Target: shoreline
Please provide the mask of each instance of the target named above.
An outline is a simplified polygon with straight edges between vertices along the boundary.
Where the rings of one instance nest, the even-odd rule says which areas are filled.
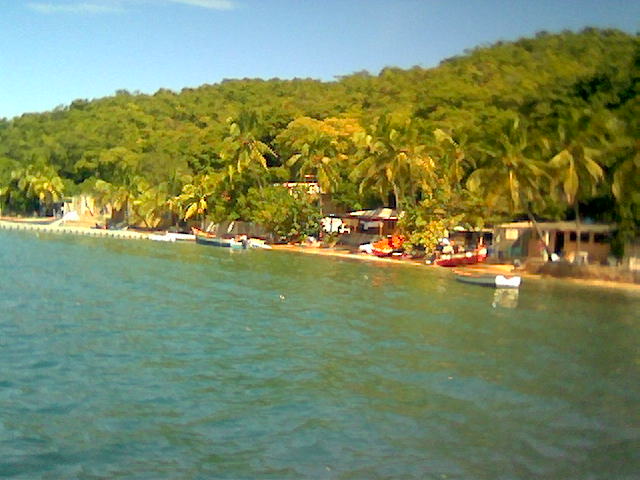
[[[426,265],[423,261],[406,259],[383,258],[364,254],[354,253],[346,249],[340,250],[332,248],[308,247],[296,245],[272,245],[273,250],[353,260],[360,261],[382,263],[389,265],[397,265],[418,266],[424,268],[437,268],[444,272],[449,271],[452,275],[459,271],[486,274],[519,275],[524,279],[538,281],[567,282],[575,285],[600,288],[623,290],[640,294],[640,284],[605,280],[564,277],[563,278],[520,271],[514,271],[511,264],[497,264],[485,263],[455,267],[439,267],[435,265]]]
[[[543,281],[548,280],[560,282],[566,282],[576,285],[608,289],[623,290],[640,294],[640,284],[625,282],[606,280],[565,277],[556,277],[519,271],[513,271],[513,266],[509,264],[498,264],[486,263],[449,268],[426,265],[424,261],[402,258],[386,258],[354,252],[348,249],[326,248],[295,245],[271,245],[272,249],[276,251],[313,255],[389,265],[395,265],[412,266],[426,268],[437,268],[455,275],[456,271],[489,274],[518,275],[526,279],[537,281]],[[30,231],[57,234],[71,234],[76,235],[138,240],[148,240],[150,235],[164,232],[141,232],[134,230],[111,230],[97,229],[85,226],[75,225],[71,221],[64,224],[59,224],[53,219],[45,219],[0,217],[0,229],[9,230]]]

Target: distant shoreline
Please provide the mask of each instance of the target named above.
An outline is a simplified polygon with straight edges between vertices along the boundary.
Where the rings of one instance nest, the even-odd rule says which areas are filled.
[[[437,267],[433,265],[426,265],[421,260],[401,258],[386,258],[352,252],[346,249],[326,248],[295,245],[278,245],[272,245],[273,251],[278,251],[337,258],[359,261],[372,262],[388,265],[418,266],[424,268],[437,268],[454,273],[459,270],[488,274],[518,275],[526,279],[541,280],[548,280],[592,287],[623,290],[640,294],[640,284],[606,280],[575,278],[568,277],[562,278],[524,272],[514,272],[512,265],[485,263],[451,268]],[[0,217],[0,229],[7,230],[16,230],[60,234],[71,234],[83,236],[96,236],[126,239],[148,239],[149,235],[160,232],[140,232],[133,230],[111,230],[99,229],[83,226],[74,226],[70,223],[57,225],[53,219]]]

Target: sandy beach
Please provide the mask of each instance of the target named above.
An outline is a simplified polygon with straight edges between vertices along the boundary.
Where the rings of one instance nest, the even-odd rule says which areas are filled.
[[[453,275],[457,272],[467,272],[480,274],[503,275],[518,275],[528,280],[566,282],[578,285],[612,289],[620,289],[640,294],[640,285],[631,283],[599,280],[593,279],[567,278],[559,278],[520,271],[514,271],[513,265],[487,263],[463,266],[452,268],[439,267],[434,265],[427,265],[422,261],[414,259],[400,258],[384,258],[366,254],[354,253],[346,249],[310,247],[295,245],[272,245],[274,250],[313,255],[327,256],[359,261],[382,263],[389,265],[408,265],[426,268],[433,268],[444,269]]]

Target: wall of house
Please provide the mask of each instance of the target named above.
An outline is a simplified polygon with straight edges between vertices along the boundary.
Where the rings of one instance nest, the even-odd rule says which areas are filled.
[[[636,242],[630,242],[625,244],[624,251],[624,257],[622,265],[632,271],[636,272],[640,272],[640,241]]]
[[[524,229],[502,228],[497,228],[493,237],[493,241],[490,249],[491,257],[501,260],[510,260],[516,258],[523,258],[527,256],[532,247],[529,246],[531,236],[529,231]]]
[[[546,258],[545,249],[536,232],[529,229],[520,229],[498,228],[496,232],[493,246],[494,256],[500,259],[527,258]],[[582,232],[580,251],[586,252],[588,264],[607,264],[610,253],[609,235],[605,233]],[[569,231],[559,231],[564,237],[564,244],[561,249],[556,247],[556,240],[557,230],[543,230],[542,233],[546,240],[551,251],[559,253],[562,258],[572,262],[576,257],[577,242],[575,232]]]
[[[561,255],[564,259],[573,262],[577,256],[582,256],[586,253],[586,259],[588,263],[595,264],[606,264],[610,255],[610,234],[606,232],[580,232],[581,239],[579,249],[581,253],[578,253],[577,236],[577,231],[564,231],[557,233],[563,235],[563,245]]]

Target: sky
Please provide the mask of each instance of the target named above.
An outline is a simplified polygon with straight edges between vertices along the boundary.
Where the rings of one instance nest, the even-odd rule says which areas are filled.
[[[640,31],[640,0],[23,0],[0,0],[0,118],[11,118],[25,113],[50,110],[78,99],[92,99],[112,95],[120,89],[151,94],[163,87],[179,92],[182,88],[217,83],[226,78],[314,78],[327,81],[362,70],[376,74],[386,66],[409,68],[413,66],[434,67],[442,60],[479,45],[488,45],[499,40],[514,40],[543,30],[557,32],[565,29],[578,30],[588,26],[617,28],[634,34]]]

